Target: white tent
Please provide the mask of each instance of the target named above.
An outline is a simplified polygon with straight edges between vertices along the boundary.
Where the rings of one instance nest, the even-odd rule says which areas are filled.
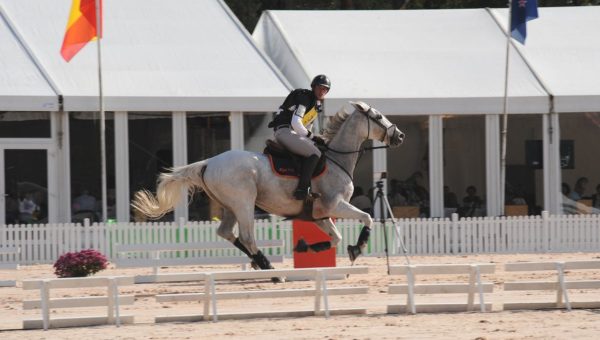
[[[26,49],[17,38],[6,20],[0,14],[0,111],[56,111],[58,107],[58,96],[44,77],[28,53]]]
[[[222,1],[179,0],[175,2],[159,0],[104,1],[104,37],[102,41],[102,62],[105,109],[109,111],[273,111],[290,89],[287,82],[255,46],[250,36]],[[97,51],[94,42],[90,43],[67,64],[59,54],[72,0],[0,0],[0,5],[7,20],[13,23],[10,31],[30,47],[33,54],[63,97],[65,111],[98,111]],[[16,59],[27,61],[26,54],[10,57]],[[11,54],[17,54],[16,48],[9,48]],[[4,64],[5,54],[1,53],[0,60]],[[0,77],[4,89],[7,80]]]
[[[526,59],[547,87],[550,93],[554,96],[555,112],[600,112],[600,6],[573,7],[539,8],[539,19],[527,22],[528,37],[525,46],[518,45]],[[506,28],[507,22],[507,10],[494,10],[494,14],[498,16]]]
[[[414,115],[433,114],[497,114],[502,112],[506,39],[500,25],[506,21],[506,10],[466,9],[460,10],[338,11],[266,11],[261,17],[253,34],[254,38],[279,67],[294,87],[306,87],[311,77],[319,73],[326,73],[332,80],[333,86],[327,101],[327,113],[331,114],[347,100],[362,99],[388,114]],[[600,30],[600,7],[587,7],[571,8],[540,8],[540,19],[529,22],[529,38],[525,47],[519,46],[528,62],[557,96],[556,111],[563,112],[590,110],[600,110],[600,78],[600,47],[597,43]],[[509,78],[509,113],[544,113],[549,111],[548,95],[525,62],[512,47]]]

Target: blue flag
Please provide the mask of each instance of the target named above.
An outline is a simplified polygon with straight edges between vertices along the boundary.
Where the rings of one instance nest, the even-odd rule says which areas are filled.
[[[511,33],[511,36],[522,44],[525,44],[526,34],[526,22],[534,19],[538,18],[537,4],[537,0],[511,0],[511,25],[510,29]]]

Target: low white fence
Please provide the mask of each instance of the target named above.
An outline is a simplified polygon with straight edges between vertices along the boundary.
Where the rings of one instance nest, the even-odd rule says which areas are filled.
[[[550,215],[545,212],[540,216],[506,217],[484,217],[460,219],[455,215],[450,219],[400,219],[395,230],[390,220],[386,224],[389,254],[394,255],[402,254],[400,240],[404,243],[410,255],[430,255],[492,253],[594,252],[600,250],[600,215]],[[62,253],[90,248],[100,251],[112,260],[116,258],[114,245],[223,241],[215,234],[219,221],[196,222],[119,223],[86,225],[76,224],[14,225],[0,225],[0,245],[6,247],[20,247],[20,254],[0,255],[0,262],[10,262],[22,264],[53,263]],[[283,240],[286,246],[281,249],[264,251],[268,255],[292,256],[292,221],[272,220],[256,220],[255,237],[260,240]],[[355,220],[337,220],[336,224],[343,236],[343,241],[337,248],[337,256],[346,256],[346,245],[356,243],[362,224]],[[380,223],[376,222],[371,233],[371,238],[365,256],[380,256],[385,254],[384,230]],[[234,248],[217,250],[175,251],[168,256],[183,257],[241,256],[240,252]]]

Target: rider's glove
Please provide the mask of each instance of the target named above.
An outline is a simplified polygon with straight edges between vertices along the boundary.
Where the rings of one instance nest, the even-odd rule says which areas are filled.
[[[311,138],[314,143],[318,145],[325,145],[326,143],[324,139],[321,136],[315,135]]]

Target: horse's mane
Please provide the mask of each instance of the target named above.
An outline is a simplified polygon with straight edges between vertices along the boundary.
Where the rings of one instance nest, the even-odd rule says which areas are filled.
[[[333,116],[329,118],[327,126],[323,132],[323,136],[326,140],[330,140],[334,137],[341,127],[346,120],[350,115],[343,107]]]

